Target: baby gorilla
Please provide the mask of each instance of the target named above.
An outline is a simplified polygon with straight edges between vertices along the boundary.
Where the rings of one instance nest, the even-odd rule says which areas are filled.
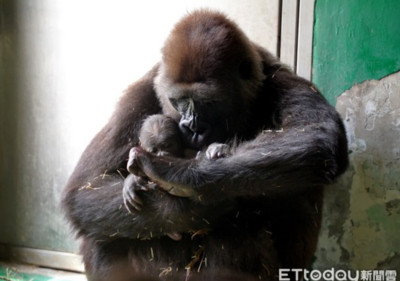
[[[147,151],[158,155],[159,156],[173,156],[182,158],[185,156],[185,152],[181,138],[179,128],[177,122],[171,118],[160,114],[155,114],[157,115],[152,115],[145,119],[140,131],[139,138],[141,147]]]
[[[144,122],[141,128],[139,136],[141,147],[147,151],[158,155],[159,156],[171,156],[183,158],[189,158],[200,157],[200,154],[193,150],[184,147],[181,137],[179,127],[176,121],[169,117],[161,114],[156,114],[148,117]],[[230,147],[225,144],[214,143],[209,145],[204,155],[209,159],[215,159],[224,157],[230,155]]]
[[[218,159],[230,155],[230,146],[226,144],[214,143],[208,146],[207,150],[203,153],[184,147],[179,128],[177,122],[170,117],[160,114],[148,116],[144,121],[139,134],[140,146],[147,151],[155,154],[159,156],[167,156],[183,158],[205,157],[209,159]],[[134,204],[134,209],[125,204],[126,207],[131,214],[142,210],[143,201],[138,196],[137,191],[144,191],[157,188],[156,184],[149,184],[149,179],[144,175],[140,177],[130,174],[124,184],[124,193],[131,197]],[[167,192],[171,195],[182,197],[190,197],[195,195],[193,189],[172,188]],[[181,240],[181,234],[177,232],[169,232],[165,234],[175,240]],[[134,164],[129,161],[127,166],[129,170],[135,169]]]
[[[148,116],[144,121],[139,134],[140,146],[147,151],[158,155],[159,156],[169,156],[182,158],[205,157],[209,159],[216,159],[230,155],[230,147],[225,144],[220,144],[216,143],[209,145],[203,157],[200,152],[184,147],[179,128],[177,122],[170,117],[160,114]],[[136,186],[135,191],[146,191],[150,188],[155,189],[157,184],[148,184],[148,179],[146,176],[138,177],[131,174],[127,177],[131,177],[133,179],[125,181],[124,190],[132,190],[131,185],[135,184]],[[195,195],[192,189],[172,188],[168,192],[169,194],[181,197],[190,197]],[[128,210],[132,213],[137,211],[141,211],[143,203],[135,192],[130,195],[137,204],[134,205],[136,210],[132,210],[125,204]],[[175,240],[180,240],[182,236],[177,232],[169,232],[165,234]],[[128,162],[128,170],[134,169],[133,164]]]
[[[159,156],[168,156],[184,158],[205,157],[209,159],[217,159],[230,155],[230,146],[226,144],[216,143],[210,144],[204,154],[201,153],[189,148],[184,147],[179,128],[178,123],[170,117],[160,114],[155,114],[146,118],[141,128],[139,135],[140,144],[142,148],[151,153],[157,154]],[[195,195],[193,189],[176,188],[172,187],[168,192],[169,194],[181,197],[190,197]],[[128,161],[128,170],[136,168]],[[136,180],[141,181],[147,180],[146,176]],[[143,183],[139,190],[145,190]],[[153,187],[156,185],[150,185]]]

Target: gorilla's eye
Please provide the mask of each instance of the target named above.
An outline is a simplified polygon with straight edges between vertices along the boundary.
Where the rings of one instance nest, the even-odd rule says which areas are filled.
[[[169,101],[175,109],[178,109],[178,100],[175,98],[169,98]]]
[[[183,98],[169,98],[169,100],[172,105],[178,112],[182,114],[186,112],[190,109],[190,103],[189,99]]]

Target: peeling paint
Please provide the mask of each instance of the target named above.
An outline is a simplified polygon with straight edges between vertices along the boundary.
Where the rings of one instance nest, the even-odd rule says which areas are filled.
[[[341,95],[337,101],[337,110],[341,113],[346,127],[349,144],[351,165],[349,169],[338,182],[326,189],[323,224],[314,268],[324,269],[334,267],[338,268],[359,270],[368,269],[381,269],[392,265],[391,269],[400,269],[400,120],[400,71],[380,80],[372,80],[356,85]]]
[[[317,0],[315,4],[315,21],[313,41],[313,81],[327,98],[331,104],[335,104],[336,97],[355,84],[370,79],[380,79],[389,74],[400,70],[400,19],[399,15],[400,1],[396,0],[351,0]],[[369,125],[373,125],[373,115],[370,121]]]

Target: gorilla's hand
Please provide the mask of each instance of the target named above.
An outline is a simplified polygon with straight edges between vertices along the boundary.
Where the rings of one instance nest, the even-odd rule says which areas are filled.
[[[146,151],[139,147],[135,147],[130,150],[127,169],[137,180],[134,185],[133,191],[127,192],[129,196],[125,196],[125,190],[127,189],[132,190],[132,188],[126,187],[128,178],[125,180],[126,182],[124,186],[124,203],[126,197],[133,198],[132,202],[134,206],[141,207],[142,203],[135,193],[135,191],[144,190],[148,190],[149,182],[151,182],[151,188],[159,187],[159,188],[168,192],[169,194],[180,197],[192,197],[197,195],[197,192],[192,188],[187,186],[179,185],[169,182],[160,179],[155,171],[158,168],[151,163],[163,162],[163,168],[167,167],[173,163],[175,158],[171,157],[157,156]],[[130,196],[131,194],[135,196]]]
[[[150,182],[145,178],[143,177],[130,174],[125,180],[123,188],[123,198],[124,204],[127,210],[132,214],[134,214],[141,211],[143,203],[138,194],[142,191],[146,191],[154,189],[156,185],[154,183]]]
[[[209,145],[206,151],[206,157],[209,159],[216,159],[228,156],[231,154],[230,149],[231,149],[229,145],[221,143],[214,143],[210,145]]]

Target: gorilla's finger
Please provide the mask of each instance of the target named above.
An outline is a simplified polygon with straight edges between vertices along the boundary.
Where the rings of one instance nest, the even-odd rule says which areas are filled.
[[[167,191],[169,194],[180,197],[191,197],[196,195],[197,194],[195,190],[191,188],[176,187],[174,186],[168,190]]]

